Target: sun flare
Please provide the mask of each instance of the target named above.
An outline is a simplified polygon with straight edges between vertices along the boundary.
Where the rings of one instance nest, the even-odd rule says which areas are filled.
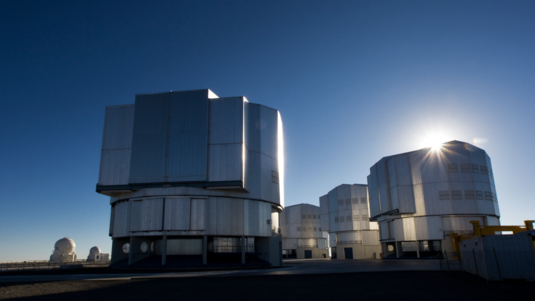
[[[430,135],[426,137],[425,137],[423,141],[424,148],[425,147],[429,147],[433,150],[439,150],[444,142],[448,141],[447,140],[446,138],[440,135]]]

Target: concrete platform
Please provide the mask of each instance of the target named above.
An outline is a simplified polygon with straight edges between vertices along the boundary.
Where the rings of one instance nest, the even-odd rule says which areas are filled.
[[[133,273],[111,269],[101,274],[86,274],[82,273],[57,275],[3,275],[0,272],[0,283],[31,282],[58,281],[87,280],[131,280],[194,277],[217,277],[250,276],[287,275],[320,274],[332,274],[366,272],[423,271],[440,271],[440,265],[438,260],[427,260],[423,261],[415,260],[392,261],[384,260],[354,260],[310,259],[295,259],[293,260],[284,260],[282,268],[243,270],[238,269],[222,270],[198,270],[194,271],[182,270],[175,270],[141,273],[137,271]],[[458,269],[454,262],[450,262],[451,269]]]

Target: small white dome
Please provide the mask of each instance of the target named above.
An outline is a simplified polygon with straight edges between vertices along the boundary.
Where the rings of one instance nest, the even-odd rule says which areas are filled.
[[[75,249],[76,246],[74,241],[70,238],[66,237],[59,240],[55,243],[55,250],[61,251],[59,252],[62,254],[67,254],[74,253]]]
[[[96,254],[101,253],[101,252],[98,246],[95,246],[90,249],[90,254]]]

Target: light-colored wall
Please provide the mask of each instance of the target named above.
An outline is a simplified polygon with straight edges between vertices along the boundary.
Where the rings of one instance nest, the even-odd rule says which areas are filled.
[[[323,238],[320,216],[320,208],[310,204],[300,204],[287,207],[280,213],[280,225],[283,238]]]
[[[437,151],[425,149],[383,158],[372,167],[368,178],[371,216],[378,220],[382,241],[443,240],[451,233],[472,233],[471,220],[478,220],[482,225],[499,224],[499,211],[490,159],[484,150],[463,142],[454,141],[445,144],[443,150]],[[380,215],[392,210],[398,210],[402,215]],[[448,199],[440,199],[439,192],[448,192]],[[474,191],[476,200],[472,200],[467,192]],[[481,191],[484,199],[477,199],[477,191]],[[488,168],[488,174],[482,174],[482,166]],[[490,199],[486,199],[485,192],[492,194]],[[454,200],[453,192],[461,192],[456,195]],[[457,172],[452,169],[455,165]]]
[[[340,244],[336,246],[337,259],[345,259],[345,253],[344,248],[353,248],[353,259],[380,259],[381,247],[380,245],[365,246],[360,244],[346,244],[340,245]]]
[[[436,152],[428,149],[424,149],[403,154],[383,158],[370,168],[370,173],[368,177],[371,217],[396,209],[401,213],[413,214],[415,216],[456,214],[478,214],[499,216],[499,210],[497,200],[478,199],[472,200],[467,198],[466,191],[476,191],[487,192],[496,195],[496,191],[490,159],[484,150],[462,142],[452,142],[444,146],[445,150]],[[440,200],[438,191],[447,191],[449,195],[449,200]],[[452,191],[461,191],[461,199],[454,199]],[[457,166],[457,172],[449,172],[449,164]],[[481,167],[486,167],[491,171],[486,175],[481,173]],[[463,172],[462,166],[468,166],[467,172]],[[473,172],[473,166],[480,172]]]
[[[298,248],[296,249],[296,253],[297,259],[305,259],[305,251],[308,250],[312,251],[312,258],[329,258],[329,250],[327,249],[312,248],[308,247],[304,247],[302,248]]]

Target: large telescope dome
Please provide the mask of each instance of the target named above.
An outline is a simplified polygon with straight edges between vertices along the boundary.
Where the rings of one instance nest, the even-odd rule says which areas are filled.
[[[74,252],[76,247],[75,242],[70,238],[66,237],[59,240],[55,243],[55,250],[58,250],[62,253],[60,254],[69,254]]]

